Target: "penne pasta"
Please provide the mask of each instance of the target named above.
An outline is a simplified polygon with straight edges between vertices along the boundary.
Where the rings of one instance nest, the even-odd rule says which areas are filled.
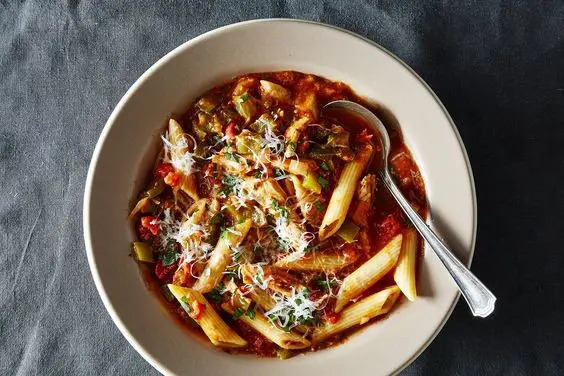
[[[375,316],[387,313],[402,292],[411,300],[416,298],[415,270],[422,241],[401,216],[401,208],[384,192],[376,194],[380,170],[371,160],[379,149],[376,142],[377,132],[360,119],[331,111],[322,112],[327,103],[344,99],[367,106],[369,111],[377,111],[345,84],[294,71],[243,74],[201,94],[178,119],[168,119],[161,133],[162,148],[156,156],[143,191],[131,202],[130,223],[136,233],[131,256],[146,268],[168,302],[178,300],[183,309],[176,309],[176,314],[186,321],[185,310],[200,326],[214,345],[229,348],[228,353],[253,353],[263,357],[288,357],[341,343],[348,335]],[[417,167],[399,132],[394,132],[389,159],[401,189],[423,218],[428,212],[424,185]]]
[[[373,147],[371,144],[364,144],[352,161],[346,164],[340,176],[332,195],[326,212],[319,231],[319,239],[323,240],[328,238],[338,231],[345,219],[359,179],[363,171],[367,165],[372,155]]]
[[[390,286],[351,305],[342,311],[338,320],[335,324],[327,323],[321,327],[314,329],[312,336],[312,344],[316,345],[328,338],[336,334],[358,325],[363,325],[373,318],[380,315],[386,314],[393,306],[399,297],[400,289],[396,286]]]
[[[199,325],[210,340],[216,346],[226,348],[238,348],[247,346],[247,342],[225,323],[203,295],[195,290],[174,285],[169,283],[168,287],[170,291],[193,320]]]
[[[279,346],[285,349],[302,349],[310,346],[311,345],[310,341],[303,337],[303,336],[291,331],[285,331],[273,324],[266,318],[262,312],[256,311],[253,318],[252,318],[244,314],[237,319],[241,320],[255,330]],[[224,303],[220,306],[227,312],[233,315],[236,308],[244,309],[241,307],[234,307],[228,303]]]
[[[211,255],[207,265],[197,282],[193,286],[194,290],[204,293],[211,291],[219,282],[223,276],[223,273],[231,260],[231,249],[238,246],[243,240],[247,234],[251,226],[251,220],[248,219],[241,223],[234,225],[232,229],[227,229],[221,234],[217,244]]]
[[[335,272],[349,265],[355,261],[355,257],[338,253],[314,253],[314,254],[302,257],[303,258],[296,259],[290,255],[286,256],[275,263],[276,267],[292,270],[300,271],[321,272]]]
[[[394,274],[394,280],[403,293],[410,301],[414,301],[417,296],[416,287],[416,282],[415,269],[417,254],[417,234],[415,229],[410,228],[404,231],[402,244],[400,253]]]
[[[181,189],[190,197],[194,200],[199,200],[199,197],[196,184],[196,178],[194,174],[186,175],[182,173],[179,185],[174,189]],[[178,122],[172,118],[169,120],[168,137],[172,145],[179,145],[184,137],[184,131]],[[186,153],[188,150],[188,146],[184,147],[177,147],[171,148],[171,159],[182,159],[182,153]]]
[[[296,155],[296,150],[297,142],[301,134],[311,121],[308,117],[302,117],[292,122],[293,123],[285,130],[285,138],[287,145],[285,153],[285,156],[289,158]]]
[[[337,295],[335,308],[335,312],[340,312],[347,303],[352,299],[356,297],[373,285],[394,267],[397,262],[400,252],[402,241],[402,235],[400,234],[395,237],[381,250],[357,269],[345,278]]]

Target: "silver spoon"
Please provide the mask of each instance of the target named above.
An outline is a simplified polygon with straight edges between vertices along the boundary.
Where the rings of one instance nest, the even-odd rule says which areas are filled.
[[[383,149],[383,165],[379,173],[381,178],[386,186],[417,230],[434,251],[454,280],[469,306],[473,316],[488,317],[494,310],[496,298],[486,286],[460,262],[423,220],[412,208],[394,182],[388,170],[388,160],[390,149],[390,141],[388,133],[380,119],[365,107],[353,102],[344,100],[332,101],[324,106],[323,110],[342,111],[350,113],[363,119],[379,134]]]

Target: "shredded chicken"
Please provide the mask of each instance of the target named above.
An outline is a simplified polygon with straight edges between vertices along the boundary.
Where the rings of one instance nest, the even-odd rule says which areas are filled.
[[[376,176],[372,174],[367,175],[361,180],[360,185],[357,191],[358,204],[352,216],[353,221],[357,224],[361,226],[368,226],[367,222],[370,210],[372,206],[373,198],[376,187]]]

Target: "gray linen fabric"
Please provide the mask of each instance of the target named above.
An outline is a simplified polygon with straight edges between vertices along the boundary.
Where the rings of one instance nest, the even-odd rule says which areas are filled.
[[[475,1],[410,2],[337,0],[316,2],[294,0],[248,1],[76,1],[34,1],[0,1],[0,375],[124,375],[157,374],[126,342],[105,312],[90,276],[83,245],[81,219],[83,188],[91,153],[108,115],[129,86],[156,60],[186,40],[219,26],[248,19],[270,17],[295,17],[325,22],[352,30],[385,46],[413,67],[439,95],[457,123],[473,163],[479,202],[479,229],[474,271],[500,296],[496,314],[487,320],[473,320],[462,302],[439,336],[424,354],[403,372],[407,375],[494,375],[563,374],[564,356],[564,252],[561,245],[564,165],[564,3],[560,1],[529,2]]]

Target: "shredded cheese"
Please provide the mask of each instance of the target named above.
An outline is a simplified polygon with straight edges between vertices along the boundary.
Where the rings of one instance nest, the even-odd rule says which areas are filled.
[[[163,162],[172,164],[175,169],[187,176],[198,170],[195,168],[196,162],[194,158],[194,154],[189,152],[188,149],[189,145],[185,137],[181,137],[175,144],[171,143],[168,139],[168,131],[165,136],[161,136],[163,143],[164,151]],[[195,150],[196,142],[192,136],[184,134],[193,140]]]
[[[275,292],[272,296],[276,303],[276,305],[270,310],[265,313],[265,315],[273,324],[277,324],[281,327],[290,329],[301,324],[308,322],[314,318],[314,314],[317,309],[317,303],[309,299],[309,295],[306,289],[297,290],[293,288],[290,296],[283,295]]]

